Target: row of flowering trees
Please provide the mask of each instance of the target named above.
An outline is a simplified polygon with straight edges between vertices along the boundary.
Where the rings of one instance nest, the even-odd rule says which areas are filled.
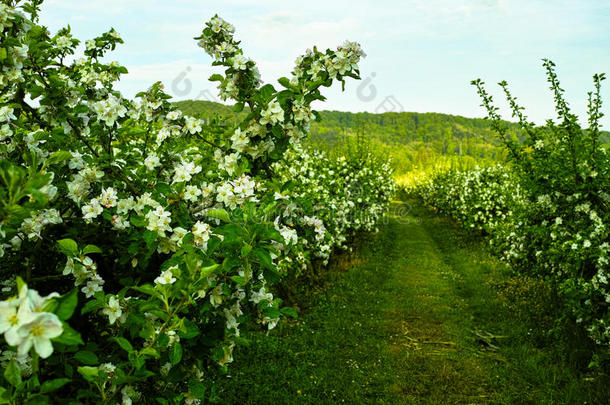
[[[465,227],[491,235],[496,234],[500,228],[514,219],[515,213],[523,209],[525,198],[517,178],[511,170],[499,165],[482,168],[477,167],[471,170],[448,170],[435,173],[431,178],[418,182],[410,191],[415,192],[430,207],[456,218]]]
[[[155,402],[163,404],[196,403],[206,398],[205,371],[212,363],[226,368],[240,339],[240,325],[256,321],[271,330],[284,316],[297,316],[270,292],[270,285],[281,281],[285,275],[308,267],[318,257],[323,261],[356,230],[373,228],[387,205],[393,189],[390,168],[367,161],[342,161],[304,152],[298,146],[316,115],[309,104],[324,99],[319,90],[348,77],[359,79],[358,65],[362,52],[358,43],[346,42],[335,50],[311,50],[297,59],[291,78],[279,78],[280,89],[261,84],[257,64],[243,54],[231,25],[216,15],[206,25],[197,41],[224,71],[209,78],[217,82],[221,98],[235,102],[235,111],[248,110],[246,118],[234,127],[218,117],[207,121],[184,115],[173,107],[159,82],[137,95],[137,101],[127,99],[112,87],[127,70],[116,62],[104,63],[104,57],[123,41],[114,29],[84,43],[84,55],[74,55],[80,43],[66,27],[53,35],[38,23],[40,0],[0,4],[0,269],[3,299],[0,303],[1,362],[0,403],[110,403]],[[306,181],[339,185],[347,190],[338,196],[310,189]],[[295,173],[295,153],[308,163],[308,171]],[[352,180],[344,174],[355,170]]]
[[[499,253],[514,269],[546,279],[551,283],[564,305],[563,317],[583,326],[596,344],[606,347],[610,341],[610,229],[608,225],[610,197],[610,158],[607,147],[602,141],[600,120],[603,116],[600,89],[605,74],[594,75],[595,90],[588,94],[588,122],[583,127],[568,106],[552,61],[544,60],[548,83],[554,96],[557,120],[548,120],[545,126],[537,126],[529,121],[504,82],[499,83],[521,128],[521,139],[511,137],[482,81],[474,81],[493,126],[511,155],[509,166],[454,173],[442,174],[419,188],[419,192],[429,204],[448,212],[469,226],[484,230],[493,236],[492,243]]]

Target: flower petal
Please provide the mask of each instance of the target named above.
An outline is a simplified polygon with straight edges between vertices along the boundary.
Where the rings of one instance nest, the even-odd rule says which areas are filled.
[[[53,346],[50,340],[42,336],[33,339],[34,347],[39,356],[44,359],[48,358],[53,352]]]
[[[12,327],[5,332],[4,336],[7,343],[11,346],[16,346],[20,344],[22,340],[21,336],[17,333],[17,328],[13,327]]]
[[[33,342],[31,337],[26,337],[28,338],[23,339],[19,345],[18,350],[18,354],[22,356],[26,355],[30,350],[32,346]]]

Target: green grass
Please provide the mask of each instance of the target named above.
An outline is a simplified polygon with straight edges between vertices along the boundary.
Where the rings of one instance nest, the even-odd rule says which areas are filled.
[[[251,345],[236,349],[235,360],[226,376],[212,373],[208,382],[216,384],[216,393],[225,403],[254,404],[336,403],[423,404],[553,404],[606,403],[610,395],[600,382],[576,371],[562,363],[552,348],[536,347],[529,337],[530,327],[502,304],[497,292],[489,283],[507,280],[508,270],[487,254],[480,241],[471,237],[449,220],[430,213],[414,201],[394,206],[396,215],[391,216],[377,234],[368,236],[359,252],[351,258],[353,265],[346,272],[330,272],[328,287],[308,298],[308,311],[296,321],[283,323],[270,333],[248,332]]]

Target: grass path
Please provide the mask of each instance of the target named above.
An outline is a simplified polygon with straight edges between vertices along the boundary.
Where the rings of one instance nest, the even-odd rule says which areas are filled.
[[[347,271],[333,275],[328,286],[313,298],[308,312],[295,322],[285,323],[269,334],[254,332],[247,334],[252,345],[237,350],[229,376],[217,376],[217,394],[229,403],[280,404],[311,403],[447,404],[598,403],[582,378],[552,361],[550,354],[528,343],[527,329],[502,306],[494,289],[489,286],[488,280],[503,280],[507,270],[485,252],[480,242],[471,239],[451,222],[428,212],[413,201],[396,207],[395,213],[382,227],[380,231],[365,242],[352,267]]]

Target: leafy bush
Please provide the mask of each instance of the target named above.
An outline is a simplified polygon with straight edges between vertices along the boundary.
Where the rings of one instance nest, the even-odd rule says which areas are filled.
[[[450,170],[436,174],[433,178],[420,184],[415,188],[415,192],[429,205],[459,220],[465,227],[475,229],[492,235],[498,232],[498,228],[512,222],[516,211],[521,210],[525,201],[523,192],[517,180],[511,171],[501,166],[495,166],[487,168],[477,169],[468,171]]]
[[[601,83],[606,77],[602,74],[593,75],[595,91],[588,93],[588,127],[583,129],[566,101],[552,61],[544,60],[547,77],[555,102],[558,122],[549,119],[545,126],[538,127],[529,122],[504,81],[500,84],[526,138],[520,144],[507,136],[491,97],[484,89],[481,80],[474,81],[489,116],[511,154],[514,168],[524,188],[528,201],[527,208],[520,211],[514,227],[506,236],[505,258],[517,268],[551,278],[556,284],[560,296],[565,300],[570,316],[583,325],[598,344],[610,343],[610,287],[608,283],[610,269],[608,255],[610,251],[609,236],[607,225],[610,182],[610,160],[606,149],[600,141],[600,120],[603,116],[600,92]]]
[[[283,182],[295,181],[293,190],[299,204],[304,206],[312,201],[311,210],[315,216],[305,217],[306,223],[314,224],[317,235],[307,240],[315,240],[313,249],[318,257],[326,262],[334,247],[344,247],[348,237],[357,231],[376,231],[376,225],[385,212],[395,191],[395,183],[391,181],[392,171],[388,162],[380,162],[371,155],[351,157],[342,156],[336,159],[329,159],[324,153],[317,151],[308,153],[303,150],[294,150],[287,154],[286,160],[277,164]],[[327,230],[326,234],[321,234],[321,224]]]
[[[297,316],[268,290],[268,286],[309,263],[311,257],[327,258],[355,229],[371,229],[387,203],[393,184],[385,168],[362,162],[324,160],[314,163],[308,173],[286,181],[294,156],[290,150],[298,147],[316,113],[309,108],[312,101],[324,99],[319,90],[347,77],[358,79],[358,62],[362,54],[359,44],[346,42],[335,51],[313,49],[297,59],[292,78],[280,78],[281,91],[268,84],[261,87],[256,63],[244,56],[230,24],[216,16],[206,23],[198,43],[225,71],[210,78],[218,83],[221,98],[235,100],[235,111],[249,110],[236,128],[219,117],[206,121],[175,111],[160,82],[137,95],[138,101],[127,100],[112,86],[127,70],[116,62],[105,63],[101,60],[122,41],[115,29],[85,42],[84,57],[72,58],[80,41],[72,37],[69,26],[52,36],[37,23],[40,0],[12,5],[0,4],[0,88],[0,271],[3,281],[0,324],[3,374],[0,387],[0,403],[50,403],[70,399],[74,403],[156,402],[196,404],[207,396],[202,381],[207,367],[216,363],[225,369],[232,360],[232,348],[240,342],[240,324],[256,321],[271,330],[283,316]],[[355,195],[349,191],[335,196],[310,191],[301,183],[308,176],[324,176],[348,189],[361,186],[363,204],[352,207],[348,199]],[[367,205],[372,216],[363,222],[351,217],[319,214],[331,204],[354,211]],[[351,181],[338,169],[345,166],[362,172]]]
[[[516,269],[526,274],[536,275],[552,282],[565,307],[564,316],[582,325],[597,344],[610,344],[610,289],[609,230],[607,224],[610,199],[610,158],[605,147],[600,140],[600,120],[603,116],[600,86],[605,77],[602,73],[593,77],[595,90],[588,93],[588,127],[583,129],[565,101],[553,62],[544,59],[547,78],[555,100],[558,122],[549,119],[545,126],[536,126],[528,120],[510,92],[506,82],[499,82],[520,125],[523,138],[518,139],[511,135],[481,80],[473,81],[488,113],[489,118],[511,156],[508,177],[474,182],[483,172],[451,173],[440,176],[430,184],[422,188],[422,194],[429,203],[455,216],[470,227],[479,228],[493,234],[493,242],[503,258]]]

